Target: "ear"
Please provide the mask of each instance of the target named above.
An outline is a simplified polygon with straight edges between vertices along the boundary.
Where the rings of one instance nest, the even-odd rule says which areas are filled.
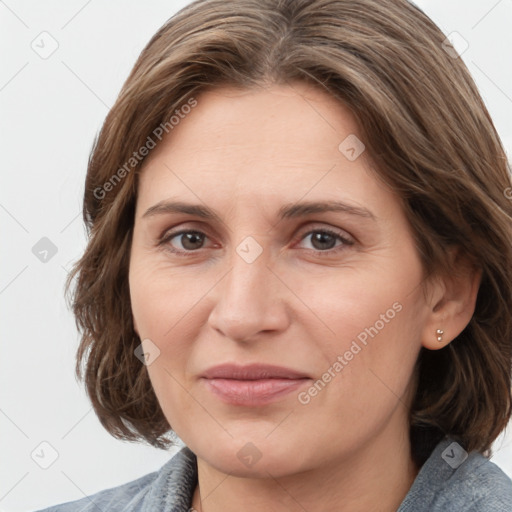
[[[481,269],[475,268],[457,247],[450,250],[451,264],[449,268],[456,270],[452,272],[447,272],[443,275],[438,275],[429,283],[428,312],[423,328],[422,337],[422,346],[428,349],[435,350],[443,348],[459,335],[469,323],[474,313],[478,291],[482,274]],[[443,330],[442,334],[437,333],[438,329]],[[442,341],[437,341],[440,335]]]

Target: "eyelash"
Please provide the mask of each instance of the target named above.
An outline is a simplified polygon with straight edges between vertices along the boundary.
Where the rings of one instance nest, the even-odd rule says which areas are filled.
[[[306,238],[306,237],[315,233],[323,233],[334,237],[343,243],[337,247],[328,250],[306,249],[308,251],[313,251],[315,254],[323,256],[329,256],[335,253],[337,253],[343,250],[348,246],[354,245],[354,241],[347,238],[337,232],[327,228],[316,228],[318,229],[313,229],[303,234],[298,240],[301,241]],[[186,229],[175,232],[166,233],[158,240],[158,246],[168,245],[165,250],[169,250],[172,253],[180,255],[191,255],[200,251],[200,249],[194,250],[178,250],[171,247],[169,243],[172,239],[180,235],[187,234],[196,234],[203,235],[208,238],[206,234],[199,230]]]

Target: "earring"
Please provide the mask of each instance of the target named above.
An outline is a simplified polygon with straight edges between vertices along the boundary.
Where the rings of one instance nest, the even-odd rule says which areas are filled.
[[[442,336],[444,333],[444,331],[440,329],[437,329],[436,333],[437,337],[437,341],[440,342],[442,342]]]

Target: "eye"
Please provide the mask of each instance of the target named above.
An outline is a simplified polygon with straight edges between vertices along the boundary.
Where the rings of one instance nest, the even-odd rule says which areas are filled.
[[[349,238],[345,235],[329,229],[323,228],[319,229],[310,230],[302,236],[301,241],[310,237],[312,248],[315,252],[330,254],[344,249],[345,247],[354,245],[354,241]],[[338,240],[339,245],[335,246]]]
[[[319,228],[309,231],[301,236],[300,241],[310,237],[312,248],[307,250],[312,250],[317,253],[324,253],[327,255],[342,250],[348,246],[354,245],[354,241],[347,236],[330,229],[323,228]],[[180,230],[182,231],[168,233],[163,236],[157,245],[164,246],[172,252],[180,254],[191,253],[203,248],[204,241],[209,238],[203,232],[195,230]],[[181,245],[181,247],[176,247],[175,243]],[[178,242],[172,242],[175,238]]]
[[[159,242],[159,245],[166,245],[171,252],[180,253],[194,252],[196,250],[202,248],[206,236],[203,232],[194,230],[183,230],[178,232],[166,234]],[[174,247],[172,241],[173,239],[177,239],[179,244],[181,244],[181,248]]]

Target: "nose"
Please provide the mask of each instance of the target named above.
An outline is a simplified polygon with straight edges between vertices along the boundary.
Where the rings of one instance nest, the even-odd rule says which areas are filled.
[[[209,325],[225,337],[239,342],[252,341],[263,333],[281,332],[287,328],[289,320],[286,304],[286,297],[292,294],[273,267],[269,262],[264,250],[255,261],[248,262],[235,251],[231,260],[231,268],[212,291],[214,299],[214,304],[209,317]]]

